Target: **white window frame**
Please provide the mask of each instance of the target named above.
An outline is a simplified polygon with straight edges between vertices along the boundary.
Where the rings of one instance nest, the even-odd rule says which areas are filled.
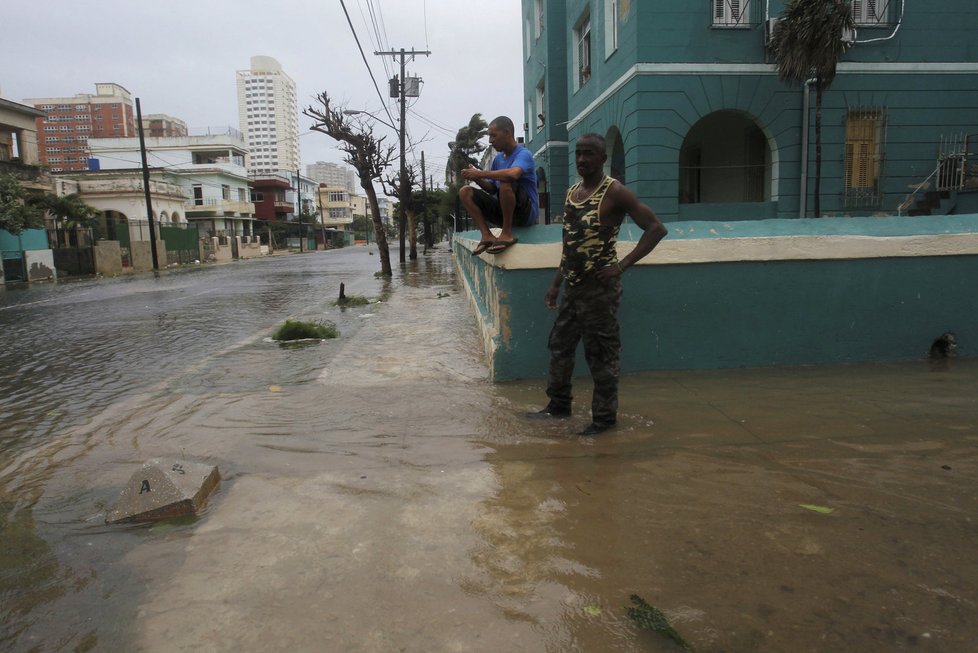
[[[858,26],[867,26],[884,25],[889,23],[889,0],[852,0],[852,7],[854,23]]]
[[[589,81],[593,73],[593,54],[591,34],[591,17],[589,11],[581,17],[573,31],[574,43],[573,56],[574,90],[579,90]]]
[[[712,18],[712,26],[726,28],[749,28],[751,25],[750,17],[751,9],[751,0],[711,0]]]
[[[618,9],[620,0],[605,0],[605,40],[605,59],[607,59],[618,50]]]

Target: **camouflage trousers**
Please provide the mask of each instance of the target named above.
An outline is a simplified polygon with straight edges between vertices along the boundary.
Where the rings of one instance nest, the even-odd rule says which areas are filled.
[[[547,394],[554,408],[570,409],[572,401],[572,379],[578,342],[583,341],[585,359],[589,367],[594,384],[592,400],[592,421],[600,425],[610,425],[616,421],[618,402],[619,361],[621,345],[617,315],[622,293],[620,279],[607,283],[589,279],[576,286],[566,286],[559,306],[559,311],[549,337],[550,361]]]

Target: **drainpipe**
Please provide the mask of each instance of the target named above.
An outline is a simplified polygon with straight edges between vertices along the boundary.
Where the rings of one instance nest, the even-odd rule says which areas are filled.
[[[808,170],[809,132],[810,100],[810,85],[816,82],[815,78],[811,78],[803,84],[802,122],[801,129],[801,169],[799,199],[799,218],[805,218],[807,213],[807,192]]]

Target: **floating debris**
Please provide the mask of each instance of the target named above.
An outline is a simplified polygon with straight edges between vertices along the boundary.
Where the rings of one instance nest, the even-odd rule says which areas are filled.
[[[802,508],[821,514],[831,514],[835,509],[827,507],[813,504],[797,504]]]
[[[329,322],[324,321],[310,322],[295,320],[289,318],[283,325],[278,328],[272,336],[272,339],[276,341],[291,341],[313,339],[323,340],[338,337],[339,333],[335,325]]]
[[[351,307],[367,305],[371,303],[369,299],[363,296],[355,295],[352,295],[340,298],[335,301],[335,305],[342,307]]]
[[[670,623],[664,613],[649,604],[640,596],[634,594],[629,598],[636,607],[626,607],[628,616],[640,627],[656,632],[672,640],[685,651],[693,651],[691,645],[685,641]]]

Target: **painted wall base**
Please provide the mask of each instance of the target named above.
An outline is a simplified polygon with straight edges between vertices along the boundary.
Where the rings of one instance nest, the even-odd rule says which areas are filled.
[[[926,358],[931,343],[946,331],[956,332],[959,356],[978,356],[978,299],[973,284],[978,275],[978,215],[907,218],[854,218],[728,222],[684,222],[667,225],[671,233],[646,260],[626,272],[621,312],[623,371],[720,368],[910,360]],[[494,381],[545,377],[548,363],[547,339],[555,314],[542,303],[560,256],[560,224],[517,230],[520,243],[500,256],[471,256],[479,232],[462,232],[453,239],[457,266],[477,316]],[[633,225],[625,225],[619,245],[620,256],[631,249],[641,232]],[[581,355],[578,370],[587,372]]]

